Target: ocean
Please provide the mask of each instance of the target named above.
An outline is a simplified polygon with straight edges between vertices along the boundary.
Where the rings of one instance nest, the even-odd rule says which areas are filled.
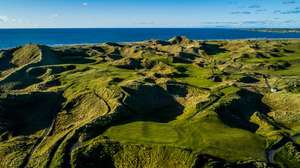
[[[10,48],[29,43],[49,45],[60,45],[83,44],[91,44],[109,42],[132,42],[153,39],[157,39],[166,40],[174,36],[183,35],[191,39],[204,40],[222,40],[245,39],[257,39],[300,38],[300,33],[281,33],[259,32],[251,31],[244,29],[233,29],[211,28],[194,28],[190,29],[186,28],[84,28],[64,29],[0,29],[0,49]]]

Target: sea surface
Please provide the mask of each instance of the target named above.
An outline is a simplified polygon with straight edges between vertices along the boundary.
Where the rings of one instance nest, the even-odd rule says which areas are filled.
[[[191,39],[204,40],[217,40],[248,39],[257,39],[300,38],[300,33],[281,33],[259,32],[251,31],[244,29],[232,29],[210,28],[195,28],[191,29],[179,28],[130,28],[80,28],[76,29],[0,29],[0,49],[3,49],[15,47],[29,43],[51,45],[89,44],[109,42],[132,42],[153,39],[157,39],[166,40],[174,36],[183,35]]]

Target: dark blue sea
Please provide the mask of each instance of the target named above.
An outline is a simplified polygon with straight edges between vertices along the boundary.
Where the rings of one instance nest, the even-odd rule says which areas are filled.
[[[0,49],[15,47],[28,43],[51,45],[78,44],[88,44],[108,42],[130,42],[147,40],[152,39],[158,39],[165,40],[178,35],[184,35],[192,39],[203,40],[221,40],[225,39],[229,40],[234,39],[259,39],[294,38],[300,38],[300,33],[278,33],[256,32],[243,29],[232,29],[210,28],[195,28],[191,29],[177,28],[167,28],[163,29],[159,28],[145,28],[141,29],[135,28],[87,28],[83,29],[0,29]]]

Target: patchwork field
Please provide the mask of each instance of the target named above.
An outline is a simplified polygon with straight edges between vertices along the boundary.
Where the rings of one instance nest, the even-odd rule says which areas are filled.
[[[70,167],[74,168],[115,167],[192,167],[196,168],[213,167],[255,167],[260,168],[275,167],[300,168],[300,40],[244,40],[222,41],[198,41],[179,36],[166,41],[154,40],[132,43],[108,43],[96,45],[81,45],[52,47],[30,44],[11,49],[0,51],[0,167]]]

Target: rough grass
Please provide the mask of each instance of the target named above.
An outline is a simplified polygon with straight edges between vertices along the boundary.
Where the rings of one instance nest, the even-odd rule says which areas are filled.
[[[12,56],[11,63],[18,67],[21,66],[31,63],[35,61],[37,62],[39,60],[41,56],[40,52],[41,52],[39,47],[35,45],[27,45],[19,49],[14,52],[13,52]]]
[[[288,143],[282,147],[276,154],[275,156],[275,160],[281,167],[296,168],[300,166],[300,161],[299,156],[300,158],[300,153],[295,145],[291,143]]]
[[[293,129],[299,127],[299,116],[300,110],[299,112],[300,106],[300,96],[299,94],[285,93],[272,93],[274,94],[269,94],[265,95],[264,100],[272,109],[272,110],[269,114],[270,116],[274,118],[277,122],[282,124],[289,128]]]

